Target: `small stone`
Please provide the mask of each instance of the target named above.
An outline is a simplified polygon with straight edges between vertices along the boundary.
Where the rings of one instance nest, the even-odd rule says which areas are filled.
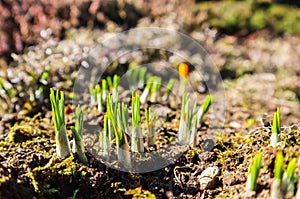
[[[233,121],[229,123],[230,127],[235,128],[239,128],[242,126],[237,122]]]
[[[216,166],[212,166],[205,169],[198,178],[199,180],[200,186],[200,190],[211,189],[215,187],[218,181],[218,177],[219,177],[221,173],[220,169]]]

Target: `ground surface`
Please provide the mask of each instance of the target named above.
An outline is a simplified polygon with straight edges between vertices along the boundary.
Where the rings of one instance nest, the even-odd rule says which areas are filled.
[[[121,30],[116,23],[111,23],[112,29],[92,30],[85,28],[67,30],[65,38],[57,39],[52,36],[40,38],[38,43],[18,55],[12,54],[13,60],[1,59],[0,80],[1,95],[0,134],[0,198],[140,198],[251,198],[268,198],[273,177],[274,162],[277,151],[283,150],[286,163],[292,158],[298,159],[296,171],[299,175],[300,139],[299,107],[300,89],[300,38],[296,36],[271,36],[268,31],[260,31],[241,36],[239,34],[232,36],[222,34],[214,29],[199,30],[195,29],[187,30],[176,22],[182,18],[172,14],[161,17],[152,11],[152,19],[145,17],[138,20],[136,26],[161,26],[183,31],[202,45],[208,52],[221,74],[225,91],[226,112],[224,128],[219,132],[214,132],[209,128],[214,122],[214,111],[209,111],[202,127],[198,129],[199,146],[188,149],[179,157],[163,168],[156,171],[138,174],[119,171],[106,166],[87,149],[88,164],[80,163],[76,154],[62,160],[55,155],[55,145],[54,132],[49,101],[49,88],[55,87],[66,92],[66,112],[67,128],[75,123],[71,95],[73,91],[74,80],[78,77],[78,70],[83,67],[86,61],[92,65],[102,64],[95,54],[102,52],[97,46],[102,40],[111,37],[110,31]],[[167,62],[175,65],[171,55],[163,51],[150,51],[127,57],[118,65],[119,60],[113,62],[111,70],[106,71],[106,75],[112,75],[116,71],[126,71],[129,64],[153,61],[159,64]],[[168,115],[165,125],[158,129],[160,141],[156,146],[164,148],[171,138],[176,137],[180,114],[179,105],[168,106],[162,103],[163,109]],[[258,150],[263,154],[262,168],[258,180],[258,186],[254,194],[245,191],[248,167]],[[270,130],[268,123],[277,107],[281,107],[282,123],[281,141],[276,148],[269,146]],[[219,171],[210,188],[202,188],[201,173],[206,169],[215,165]],[[86,109],[86,125],[91,128],[103,122],[103,114],[95,115],[93,111]],[[215,144],[208,149],[205,144],[206,135],[211,134]],[[201,101],[207,94],[192,83]],[[43,83],[42,76],[44,71],[49,71],[49,78]],[[191,79],[195,71],[190,73]],[[69,131],[69,139],[73,138]]]

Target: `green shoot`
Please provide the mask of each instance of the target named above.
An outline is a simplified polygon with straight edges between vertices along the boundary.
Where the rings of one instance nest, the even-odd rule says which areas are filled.
[[[181,113],[180,124],[178,132],[178,139],[179,143],[184,144],[186,144],[189,139],[189,133],[191,118],[192,112],[191,114],[190,107],[190,102],[189,95],[185,93],[184,93],[182,97]]]
[[[167,89],[165,94],[163,98],[164,101],[168,102],[169,100],[170,95],[173,89],[176,82],[176,79],[172,78],[173,79],[170,79],[167,85]]]
[[[117,119],[117,110],[116,106],[113,102],[112,97],[111,95],[108,95],[106,103],[107,103],[107,116],[110,121],[114,131],[116,139],[117,149],[118,158],[119,162],[125,166],[125,167],[130,168],[131,164],[131,160],[130,155],[128,142],[125,134],[120,126],[118,126]]]
[[[161,77],[156,76],[152,78],[153,84],[152,82],[151,93],[151,100],[152,102],[156,102],[158,101],[161,84],[161,80],[162,81]]]
[[[262,155],[261,152],[258,152],[255,156],[253,161],[249,168],[248,173],[247,183],[246,188],[248,190],[255,191],[257,184],[257,180],[261,166]]]
[[[105,104],[107,96],[109,92],[107,87],[107,83],[106,79],[102,79],[102,100]]]
[[[274,174],[274,178],[277,180],[281,181],[283,173],[284,158],[282,152],[283,151],[281,151],[277,153],[275,163]]]
[[[147,133],[148,143],[147,141],[148,145],[148,146],[155,145],[156,138],[155,133],[155,124],[157,119],[156,115],[157,116],[156,112],[152,113],[150,107],[149,109],[145,109],[146,121]]]
[[[284,195],[282,188],[282,183],[281,178],[282,180],[284,162],[284,158],[281,151],[277,153],[275,162],[274,175],[274,179],[271,185],[270,195],[270,199],[282,199],[284,198],[283,194]]]
[[[103,110],[102,101],[103,103],[102,98],[102,94],[101,90],[100,85],[96,84],[94,88],[92,84],[89,86],[90,96],[90,102],[92,105],[96,103],[97,101],[97,108],[99,112],[102,112]]]
[[[138,88],[141,89],[144,87],[145,80],[145,76],[147,69],[146,67],[141,67],[139,71],[139,77],[138,84]]]
[[[137,88],[138,79],[139,75],[139,68],[135,68],[130,71],[130,76],[128,78],[129,86],[130,90],[136,90]]]
[[[137,94],[132,94],[132,134],[131,139],[132,137],[131,144],[131,150],[134,152],[144,152],[143,140],[142,135],[140,110],[140,96]]]
[[[204,114],[206,113],[211,105],[212,99],[210,95],[208,96],[207,96],[204,102],[199,110],[197,114],[197,124],[200,124],[202,122]]]
[[[64,106],[65,108],[64,101],[64,93],[61,91],[60,93],[57,89],[56,95],[55,93],[51,87],[50,92],[50,98],[52,110],[52,117],[54,124],[55,129],[56,147],[56,152],[59,158],[65,158],[69,156],[71,152],[69,143],[66,131],[65,121]]]
[[[110,144],[111,140],[110,141],[109,135],[111,134],[110,130],[112,129],[109,128],[110,122],[108,121],[110,121],[107,115],[106,113],[104,116],[104,126],[103,133],[101,134],[100,132],[100,135],[102,135],[102,144],[103,154],[104,157],[107,158],[109,157]]]
[[[95,85],[95,88],[91,83],[89,87],[90,97],[90,104],[95,104],[97,101],[97,94],[101,93],[101,90],[100,85],[96,84],[98,85]]]
[[[119,103],[118,102],[117,109],[117,122],[118,126],[120,126],[122,128],[123,132],[127,132],[128,134],[128,127],[129,129],[128,120],[129,116],[128,115],[128,106],[126,104],[122,103],[122,105]]]
[[[72,149],[73,153],[77,153],[80,161],[86,163],[88,162],[87,158],[84,152],[84,148],[83,135],[83,116],[84,118],[83,112],[80,107],[79,104],[78,107],[76,109],[75,116],[76,114],[75,124],[75,128],[73,125],[71,128],[72,133],[74,138],[73,139],[73,147]]]
[[[116,103],[118,100],[118,86],[120,79],[121,78],[117,75],[114,75],[113,77],[113,81],[111,89],[112,93],[113,102]]]
[[[287,167],[287,170],[284,172],[282,181],[284,190],[286,190],[291,193],[294,194],[295,188],[295,175],[296,163],[296,159],[292,159],[289,163]]]
[[[51,70],[47,69],[41,74],[41,78],[39,80],[40,85],[38,86],[37,91],[36,89],[34,93],[35,99],[36,99],[41,103],[44,99],[45,89],[47,84],[48,84],[47,80],[49,76],[50,72],[50,71]]]
[[[109,91],[111,92],[112,91],[113,83],[111,76],[107,76],[106,80],[108,85]]]
[[[271,146],[275,147],[278,142],[280,142],[280,136],[279,138],[280,128],[280,110],[278,107],[277,110],[274,114],[273,122],[272,125],[272,129],[271,140],[270,142]]]
[[[107,86],[108,84],[108,92],[112,93],[114,103],[115,102],[117,101],[118,89],[117,91],[120,78],[119,76],[115,74],[112,80],[111,76],[108,76],[106,79],[106,84],[105,81],[102,81],[102,83],[105,84],[101,86]],[[105,88],[104,90],[106,90]]]
[[[191,127],[192,126],[189,144],[192,147],[196,147],[197,143],[197,115],[194,115],[192,119],[192,123]]]
[[[145,104],[147,100],[147,98],[150,92],[150,90],[152,86],[152,77],[150,77],[147,79],[147,83],[145,88],[140,98],[140,102],[141,104]]]
[[[96,94],[97,106],[98,111],[101,113],[103,112],[103,106],[102,93],[100,92]]]

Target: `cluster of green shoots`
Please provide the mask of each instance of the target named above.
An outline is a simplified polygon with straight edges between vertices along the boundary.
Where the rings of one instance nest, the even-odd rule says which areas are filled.
[[[274,114],[272,125],[272,131],[270,143],[271,146],[275,147],[278,142],[280,142],[280,136],[279,138],[281,124],[280,123],[280,108],[277,108],[276,112]]]
[[[248,172],[248,176],[246,185],[246,189],[248,190],[255,191],[257,184],[257,180],[261,166],[262,156],[261,152],[258,152],[255,156],[252,163],[249,167]]]
[[[99,135],[100,141],[100,145],[103,151],[103,156],[108,159],[109,157],[109,151],[111,148],[111,144],[114,138],[116,139],[118,161],[126,167],[131,167],[131,161],[130,152],[143,153],[145,149],[144,148],[145,143],[143,137],[141,115],[140,100],[140,96],[136,93],[132,93],[131,108],[131,115],[132,127],[129,126],[129,112],[128,107],[126,104],[118,102],[114,102],[111,95],[107,96],[106,107],[107,112],[104,117],[104,127],[103,131]],[[146,120],[144,126],[146,126],[146,133],[149,137],[147,141],[148,146],[155,144],[155,131],[156,113],[151,112],[150,108],[145,110],[146,114]],[[126,134],[131,134],[131,140],[128,139]]]
[[[170,79],[167,85],[164,95],[160,96],[161,85],[162,81],[161,77],[146,74],[146,68],[142,67],[137,69],[131,70],[129,82],[131,89],[144,89],[140,95],[132,91],[131,104],[129,108],[127,104],[118,101],[118,86],[120,79],[119,75],[114,75],[112,79],[109,75],[106,79],[102,79],[101,83],[94,86],[90,85],[89,89],[90,93],[90,103],[99,105],[97,107],[100,112],[104,113],[104,123],[102,131],[99,134],[99,141],[103,156],[108,161],[112,147],[112,143],[116,142],[116,146],[118,161],[126,167],[131,167],[131,159],[130,152],[139,153],[144,153],[145,147],[155,145],[157,140],[156,135],[156,129],[157,113],[152,111],[150,107],[144,109],[145,113],[145,121],[141,121],[141,105],[145,103],[149,100],[156,103],[161,96],[164,100],[168,101],[176,82],[176,79]],[[197,128],[201,124],[204,115],[208,110],[211,104],[211,97],[208,96],[202,106],[197,111],[197,103],[194,103],[191,109],[189,95],[184,94],[182,98],[182,104],[180,124],[178,135],[180,144],[188,144],[193,147],[197,144],[196,138]],[[70,155],[71,151],[66,128],[64,114],[64,93],[56,91],[56,96],[54,92],[51,88],[50,100],[51,98],[52,111],[56,135],[56,152],[59,157],[64,158]],[[83,113],[79,106],[76,108],[76,119],[75,126],[71,127],[73,138],[73,143],[72,152],[78,154],[81,162],[88,162],[84,153],[83,130]],[[147,82],[145,87],[145,78]],[[128,124],[131,120],[131,126]]]
[[[131,70],[130,69],[130,74],[128,78],[128,81],[130,90],[144,89],[140,97],[140,100],[141,104],[145,104],[149,99],[152,102],[156,102],[159,100],[162,81],[162,77],[152,75],[148,73],[146,75],[147,69],[146,67],[141,67],[139,68],[135,68]],[[162,98],[163,101],[168,102],[174,86],[176,82],[176,79],[172,78],[168,82],[167,86],[166,91],[163,97]]]
[[[89,88],[90,94],[90,103],[93,104],[97,103],[98,109],[99,112],[103,112],[103,106],[105,105],[107,97],[109,93],[112,94],[113,101],[116,102],[118,99],[118,86],[120,79],[121,78],[117,75],[114,75],[112,79],[109,75],[106,79],[102,79],[101,86],[98,84],[97,84],[94,86],[91,84]]]
[[[188,144],[192,147],[195,147],[197,144],[197,129],[198,125],[201,125],[204,115],[208,110],[211,104],[211,97],[207,96],[204,102],[198,111],[196,111],[196,101],[191,107],[190,99],[188,94],[183,94],[182,98],[181,111],[180,123],[178,133],[178,140],[180,144]]]
[[[138,67],[130,70],[129,73],[130,73],[128,78],[129,88],[130,90],[134,90],[141,89],[143,88],[145,83],[145,79],[147,68],[145,67]]]
[[[64,94],[61,90],[60,93],[57,89],[56,94],[53,89],[50,89],[50,98],[52,110],[52,117],[54,124],[55,131],[56,147],[56,153],[59,158],[64,158],[68,157],[71,153],[70,143],[68,139],[66,126],[65,119],[65,114],[64,110],[65,110]],[[84,152],[84,144],[82,138],[83,138],[82,134],[83,130],[83,113],[79,106],[78,106],[76,110],[76,115],[75,126],[71,127],[73,135],[73,143],[72,152],[78,154],[79,160],[85,163],[88,162]]]
[[[274,179],[273,183],[277,185],[278,186],[275,192],[281,191],[281,195],[283,195],[287,192],[289,192],[292,194],[294,194],[295,190],[295,182],[296,178],[295,175],[296,163],[296,159],[293,159],[289,161],[289,164],[288,164],[286,169],[284,169],[284,157],[282,153],[282,151],[281,151],[277,153],[275,161],[274,175]],[[274,190],[273,188],[272,192]]]
[[[284,157],[282,151],[279,151],[276,156],[275,162],[274,175],[274,179],[271,188],[271,193],[270,197],[271,199],[280,198],[284,198],[285,194],[288,192],[294,195],[295,189],[295,184],[296,178],[295,174],[296,164],[296,159],[294,159],[290,160],[288,165],[286,169],[285,170],[284,161]]]
[[[290,160],[288,165],[286,169],[284,169],[284,157],[281,151],[277,153],[275,162],[274,173],[274,180],[272,186],[271,194],[271,198],[283,198],[283,195],[287,192],[294,194],[295,190],[295,183],[296,179],[295,175],[296,163],[296,159],[294,159]],[[255,156],[252,163],[249,168],[248,171],[248,175],[246,187],[247,190],[255,191],[257,184],[257,180],[261,166],[262,156],[261,152],[258,152]]]

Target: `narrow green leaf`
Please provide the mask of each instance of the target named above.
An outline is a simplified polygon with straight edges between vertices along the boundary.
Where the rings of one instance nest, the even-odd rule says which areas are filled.
[[[283,151],[279,151],[276,156],[275,164],[274,173],[274,178],[280,181],[281,181],[283,173],[283,169],[284,159],[282,152]]]

